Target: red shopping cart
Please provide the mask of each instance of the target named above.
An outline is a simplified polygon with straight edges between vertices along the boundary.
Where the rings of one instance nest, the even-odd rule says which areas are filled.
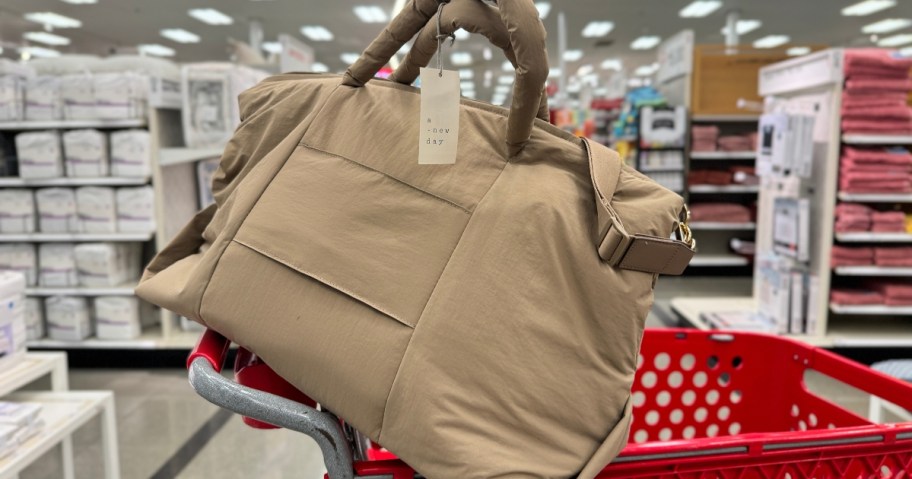
[[[631,399],[635,404],[629,446],[597,477],[601,478],[716,479],[789,478],[912,478],[912,422],[879,425],[810,391],[804,379],[811,370],[908,410],[912,410],[912,386],[821,349],[780,337],[747,333],[700,332],[689,330],[646,330]],[[197,393],[216,404],[245,416],[249,424],[261,427],[281,426],[308,434],[321,446],[330,479],[374,478],[413,479],[417,474],[404,463],[351,429],[329,412],[317,410],[307,398],[242,350],[238,363],[243,366],[237,380],[254,385],[255,389],[224,378],[220,372],[230,342],[213,331],[206,331],[189,359],[190,381]]]

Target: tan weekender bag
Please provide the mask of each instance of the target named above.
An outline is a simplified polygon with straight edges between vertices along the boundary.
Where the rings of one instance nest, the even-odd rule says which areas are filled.
[[[371,77],[408,40],[427,25],[396,78],[410,83],[417,65],[426,64],[436,44],[437,0],[412,0],[345,75],[289,74],[268,79],[239,97],[243,121],[226,148],[213,186],[217,204],[200,213],[150,264],[136,292],[143,298],[202,323],[262,357],[277,373],[431,479],[595,476],[625,445],[631,414],[630,394],[638,349],[657,274],[681,274],[694,252],[686,230],[679,240],[669,239],[682,225],[683,199],[627,167],[614,151],[575,137],[537,118],[547,71],[543,27],[531,0],[500,0],[499,9],[474,0],[453,0],[442,12],[446,33],[461,25],[499,42],[518,66],[511,110],[462,98],[457,162],[450,166],[418,165],[419,89]]]

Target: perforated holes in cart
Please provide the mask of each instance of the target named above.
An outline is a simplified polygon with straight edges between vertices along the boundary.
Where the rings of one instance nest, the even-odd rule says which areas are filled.
[[[807,429],[807,424],[804,420],[800,420],[799,423],[799,429],[802,431],[806,431]]]
[[[704,422],[707,418],[708,414],[708,412],[706,408],[700,407],[695,410],[694,414],[694,418],[696,422],[700,423]]]
[[[729,419],[731,410],[730,409],[730,408],[726,406],[722,406],[717,412],[717,416],[720,421],[726,421]]]
[[[713,355],[707,359],[707,365],[709,369],[714,369],[718,366],[719,362],[719,358],[717,356]]]
[[[695,435],[696,431],[696,429],[692,426],[688,426],[683,429],[682,435],[684,439],[693,439]]]
[[[680,361],[680,366],[682,370],[688,371],[692,370],[696,362],[695,356],[690,353],[683,355]]]
[[[688,390],[683,393],[682,398],[682,403],[686,406],[692,406],[695,402],[696,398],[696,394],[693,390]]]
[[[664,428],[660,430],[659,435],[659,439],[662,441],[668,441],[670,440],[672,436],[672,432],[670,428]]]
[[[818,420],[816,415],[814,413],[810,413],[808,417],[808,424],[812,427],[816,428],[818,424]]]
[[[730,401],[732,404],[736,404],[740,403],[743,395],[741,391],[739,390],[733,390],[730,394]]]
[[[644,388],[650,389],[654,387],[657,383],[657,374],[651,371],[648,371],[642,375],[641,382]]]
[[[681,423],[684,418],[684,412],[680,409],[675,409],[671,411],[669,417],[671,422],[676,425]]]
[[[654,365],[656,369],[662,371],[666,370],[669,366],[671,361],[670,356],[666,353],[661,353],[655,356]]]
[[[695,374],[693,378],[693,383],[695,387],[700,388],[704,387],[707,383],[708,379],[707,373],[700,371]]]
[[[800,413],[800,410],[797,404],[793,404],[791,408],[791,416],[794,417],[798,417]]]
[[[672,388],[679,388],[683,383],[683,373],[676,371],[669,373],[668,380],[668,385]]]
[[[726,372],[724,372],[719,376],[718,381],[719,386],[724,387],[728,386],[730,384],[731,380],[730,374]]]
[[[667,391],[661,391],[656,397],[656,401],[659,406],[664,407],[668,406],[671,401],[671,394]]]
[[[718,434],[719,430],[719,426],[715,424],[710,424],[707,428],[707,436],[710,437],[716,437]]]
[[[728,430],[729,434],[731,435],[735,435],[739,434],[741,430],[741,426],[739,422],[735,422],[731,424],[730,423]]]
[[[645,417],[645,421],[648,425],[653,426],[659,423],[660,415],[657,411],[651,410],[647,412]]]
[[[634,442],[638,444],[645,443],[648,439],[648,432],[644,430],[638,430],[634,435]]]
[[[638,391],[633,393],[632,397],[633,405],[638,408],[643,406],[645,404],[646,396],[642,391]]]
[[[642,354],[638,354],[637,359],[636,369],[639,370],[642,366],[644,363],[644,358]]]

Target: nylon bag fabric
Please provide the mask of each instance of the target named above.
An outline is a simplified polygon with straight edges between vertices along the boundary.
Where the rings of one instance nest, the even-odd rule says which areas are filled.
[[[241,124],[226,147],[213,186],[216,204],[199,213],[149,265],[136,291],[140,297],[206,325],[258,355],[280,375],[429,478],[592,478],[625,446],[631,417],[630,393],[639,345],[657,274],[680,274],[694,253],[690,244],[672,239],[684,210],[683,199],[624,165],[615,152],[570,135],[540,119],[547,110],[541,96],[548,69],[544,46],[544,29],[531,0],[501,1],[498,9],[475,0],[452,0],[439,15],[444,33],[461,26],[492,39],[518,67],[511,110],[461,98],[457,162],[450,166],[417,165],[420,90],[406,85],[436,46],[437,1],[412,0],[345,75],[290,74],[271,77],[240,96]],[[371,79],[388,58],[417,33],[414,49],[390,81]]]

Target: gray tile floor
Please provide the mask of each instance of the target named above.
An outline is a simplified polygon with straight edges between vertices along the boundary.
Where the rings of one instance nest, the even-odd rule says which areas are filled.
[[[115,391],[122,476],[127,479],[172,478],[188,479],[220,477],[233,478],[277,478],[314,479],[322,477],[324,470],[319,450],[308,437],[284,430],[259,431],[245,427],[237,416],[230,416],[197,396],[189,386],[185,370],[145,371],[72,370],[70,375],[71,389],[106,389]],[[650,326],[674,325],[667,303],[672,297],[691,294],[734,295],[750,294],[750,281],[737,278],[713,279],[662,279],[657,292],[655,309],[649,320]],[[98,424],[91,423],[75,434],[77,478],[102,478]],[[820,378],[809,378],[811,389],[863,415],[867,410],[867,401],[864,395]],[[61,477],[59,456],[51,452],[22,474],[20,479],[56,479]],[[200,443],[198,431],[208,424],[218,429],[205,445]]]

